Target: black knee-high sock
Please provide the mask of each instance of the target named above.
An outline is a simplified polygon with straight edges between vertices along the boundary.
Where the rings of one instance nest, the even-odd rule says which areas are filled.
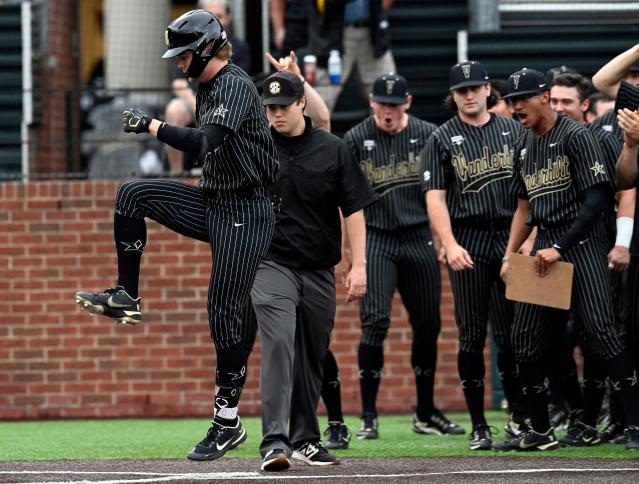
[[[471,352],[459,351],[458,356],[458,369],[462,387],[473,427],[480,425],[486,425],[484,410],[484,384],[485,368],[483,356],[482,352]]]
[[[550,427],[547,405],[548,405],[548,380],[545,374],[543,362],[541,360],[533,362],[518,363],[523,399],[525,404],[527,413],[531,421],[533,429],[538,432],[543,433],[547,432]]]
[[[120,215],[115,212],[114,221],[114,236],[118,260],[118,278],[117,285],[124,287],[127,293],[134,299],[138,297],[138,289],[140,266],[142,253],[146,244],[146,225],[144,219],[134,218]]]
[[[433,413],[435,409],[434,404],[434,382],[437,358],[437,347],[436,343],[429,343],[419,342],[414,340],[412,345],[411,362],[415,376],[417,397],[417,408],[416,412],[418,417],[421,421],[426,421]]]
[[[383,346],[371,346],[360,343],[359,347],[358,358],[360,373],[360,389],[361,393],[363,414],[369,413],[377,415],[376,406],[376,399],[383,372]]]
[[[583,409],[583,397],[578,378],[578,374],[572,351],[572,347],[560,346],[562,353],[555,363],[550,362],[551,371],[557,385],[557,388],[565,400],[571,412]]]
[[[611,392],[609,395],[609,421],[612,423],[617,423],[624,427],[626,426],[624,413],[619,396],[618,397],[618,392]]]
[[[639,426],[639,388],[637,372],[634,367],[630,356],[625,349],[623,352],[613,358],[607,360],[607,367],[613,394],[617,394],[623,408],[627,426]]]
[[[606,388],[606,368],[604,360],[601,357],[593,355],[586,355],[584,358],[583,382],[584,386],[584,412],[582,418],[583,423],[592,427],[596,426],[597,421],[601,408]]]
[[[341,400],[341,391],[338,367],[335,357],[329,349],[324,361],[324,368],[321,395],[327,410],[328,421],[344,422],[343,418]]]
[[[521,391],[516,361],[514,355],[510,352],[500,351],[497,355],[497,364],[502,385],[509,407],[511,413],[516,421],[521,421],[526,417],[525,412],[522,406],[522,401]]]
[[[234,425],[237,421],[237,410],[241,393],[246,377],[246,355],[244,346],[241,342],[227,348],[217,348],[216,394],[214,399],[215,415],[214,420],[225,425]]]

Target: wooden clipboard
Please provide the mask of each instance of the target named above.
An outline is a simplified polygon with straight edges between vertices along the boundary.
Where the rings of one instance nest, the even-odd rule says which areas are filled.
[[[562,262],[557,262],[551,265],[547,274],[543,277],[537,276],[534,267],[534,257],[514,254],[510,256],[510,269],[508,273],[506,288],[506,298],[510,300],[567,310],[570,309],[574,268],[572,263]]]

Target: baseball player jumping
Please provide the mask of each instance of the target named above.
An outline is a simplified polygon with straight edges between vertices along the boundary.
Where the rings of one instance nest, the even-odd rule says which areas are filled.
[[[258,265],[269,246],[273,232],[274,212],[265,187],[274,183],[278,162],[268,123],[255,86],[246,73],[230,62],[232,48],[218,19],[206,10],[195,10],[186,13],[171,23],[166,32],[168,48],[163,58],[177,58],[177,64],[190,80],[199,82],[197,97],[196,128],[177,128],[151,118],[136,108],[123,112],[123,124],[125,132],[148,133],[174,148],[194,154],[203,160],[203,174],[198,187],[167,180],[141,180],[124,183],[118,191],[115,203],[114,233],[118,259],[118,286],[99,293],[76,292],[76,300],[83,309],[133,325],[142,321],[138,293],[138,282],[141,257],[146,244],[145,216],[181,234],[211,244],[213,264],[208,297],[208,309],[211,334],[217,353],[216,390],[214,399],[215,415],[207,435],[186,456],[193,460],[215,460],[246,440],[246,433],[238,416],[238,405],[246,372],[246,353],[242,344],[240,315],[248,299]]]

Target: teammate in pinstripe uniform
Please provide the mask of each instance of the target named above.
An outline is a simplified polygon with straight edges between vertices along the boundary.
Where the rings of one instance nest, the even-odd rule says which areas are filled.
[[[118,286],[99,293],[77,292],[76,299],[83,309],[135,325],[141,321],[138,281],[141,257],[146,243],[145,216],[181,234],[211,244],[213,264],[208,296],[209,329],[217,352],[216,387],[214,400],[215,416],[206,437],[186,455],[191,460],[214,460],[246,440],[246,433],[237,414],[239,400],[246,374],[246,355],[242,342],[240,314],[248,299],[258,266],[270,243],[273,231],[274,212],[266,187],[274,182],[278,166],[277,155],[257,90],[245,72],[228,61],[232,51],[225,32],[215,15],[196,9],[185,14],[168,25],[166,36],[168,49],[163,58],[178,58],[177,65],[190,79],[199,82],[196,114],[197,128],[178,128],[164,124],[137,109],[126,110],[123,114],[123,125],[126,132],[150,134],[179,150],[192,153],[203,159],[203,174],[198,187],[167,180],[141,180],[124,183],[118,191],[115,203],[114,233],[118,259]]]
[[[405,113],[412,101],[405,78],[395,74],[387,74],[375,79],[370,100],[373,114],[346,133],[344,139],[380,198],[376,204],[366,208],[368,290],[360,304],[362,335],[358,355],[362,404],[362,425],[356,436],[361,439],[378,438],[376,398],[383,372],[383,343],[390,326],[391,299],[397,287],[408,312],[413,332],[411,363],[414,372],[417,390],[417,405],[412,428],[414,432],[428,434],[459,434],[464,432],[461,427],[452,423],[434,406],[433,393],[440,319],[439,311],[441,290],[440,274],[420,187],[420,160],[418,155],[436,126]]]
[[[593,83],[604,93],[616,99],[616,112],[608,114],[601,124],[602,129],[618,130],[622,137],[623,147],[616,169],[620,189],[638,188],[637,168],[639,133],[639,116],[635,108],[639,105],[639,43],[614,58],[599,70],[593,77]],[[636,200],[630,247],[631,257],[627,281],[627,292],[629,299],[629,308],[626,329],[626,346],[634,360],[635,368],[639,367],[639,299],[637,295],[639,290],[639,223],[637,219],[639,212],[639,201]],[[620,441],[619,430],[625,424],[622,412],[616,411],[616,407],[611,405],[610,423],[600,434],[602,440]],[[626,446],[635,449],[639,448],[639,433],[635,428],[626,433]],[[612,399],[611,404],[616,403]]]
[[[597,445],[600,441],[595,427],[597,422],[606,388],[606,369],[603,361],[584,340],[582,324],[576,317],[572,329],[566,338],[566,327],[557,323],[552,325],[552,336],[548,353],[553,360],[550,366],[553,376],[557,377],[557,388],[565,397],[570,409],[567,434],[558,440],[563,444],[577,446]],[[624,230],[624,224],[631,222],[634,212],[634,191],[620,191],[609,198],[603,218],[605,228],[608,235],[608,251],[609,273],[615,319],[621,334],[624,330],[623,321],[627,312],[625,301],[625,271],[630,259],[629,250],[630,238],[625,236],[628,230]],[[589,81],[578,73],[558,74],[552,82],[550,97],[550,107],[561,116],[566,116],[591,131],[600,144],[608,173],[614,173],[614,167],[621,151],[621,143],[612,133],[586,124],[584,114],[588,107],[588,94],[592,89]],[[574,348],[577,338],[584,356],[583,375],[583,400],[581,393],[576,365],[573,356]]]
[[[485,373],[483,353],[489,318],[498,351],[498,364],[506,396],[513,415],[507,430],[516,433],[524,422],[518,403],[518,386],[514,358],[510,349],[509,332],[514,306],[504,298],[503,284],[499,276],[500,262],[508,237],[509,222],[516,205],[508,190],[513,171],[512,145],[523,130],[515,120],[489,113],[487,107],[491,90],[487,73],[479,62],[465,61],[450,68],[450,103],[459,113],[437,129],[429,141],[424,152],[425,167],[423,184],[431,224],[445,250],[454,297],[456,322],[459,328],[460,346],[458,356],[459,375],[473,426],[469,447],[473,450],[491,449],[491,431],[484,416],[484,381]]]
[[[517,144],[515,153],[516,173],[513,179],[513,190],[518,199],[501,273],[506,279],[509,268],[508,256],[515,252],[530,233],[532,224],[539,226],[534,248],[535,266],[538,276],[543,277],[551,264],[561,260],[574,263],[572,310],[583,325],[588,343],[605,361],[613,390],[619,395],[632,430],[639,422],[639,387],[633,363],[618,336],[610,301],[607,254],[608,244],[602,218],[612,188],[611,179],[599,144],[590,131],[567,118],[558,116],[550,107],[548,85],[545,75],[532,69],[522,69],[509,76],[509,95],[518,118],[527,131]],[[532,304],[517,303],[512,331],[513,348],[517,359],[524,398],[532,428],[515,439],[493,445],[497,450],[552,450],[559,446],[549,422],[547,407],[547,380],[542,358],[549,325],[568,317],[569,312]]]

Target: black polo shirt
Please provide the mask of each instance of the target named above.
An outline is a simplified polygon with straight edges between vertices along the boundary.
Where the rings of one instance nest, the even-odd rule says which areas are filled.
[[[276,211],[276,221],[272,243],[265,258],[284,265],[300,269],[322,269],[334,266],[341,260],[341,227],[338,208],[347,217],[373,203],[377,197],[344,142],[337,137],[319,128],[312,128],[310,119],[305,116],[306,128],[302,135],[294,137],[284,136],[270,129],[279,155],[280,166],[275,184],[269,190],[279,207]]]

